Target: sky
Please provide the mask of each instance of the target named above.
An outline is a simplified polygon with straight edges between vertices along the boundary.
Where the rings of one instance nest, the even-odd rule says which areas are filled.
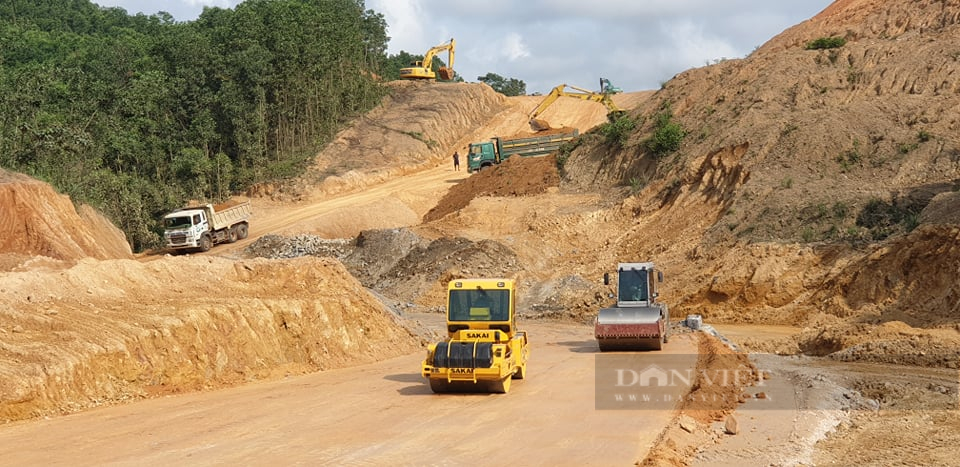
[[[388,54],[395,54],[401,51],[421,55],[434,46],[456,39],[454,69],[465,81],[474,82],[489,73],[525,81],[528,94],[549,92],[553,87],[563,84],[599,91],[601,76],[627,92],[656,89],[680,72],[726,59],[742,58],[784,30],[814,16],[828,6],[833,0],[434,0],[365,0],[366,7],[384,15],[388,28]],[[178,21],[190,21],[197,18],[205,6],[232,8],[241,0],[93,0],[100,6],[120,6],[131,14],[167,11]],[[443,52],[437,56],[447,62],[447,53]]]

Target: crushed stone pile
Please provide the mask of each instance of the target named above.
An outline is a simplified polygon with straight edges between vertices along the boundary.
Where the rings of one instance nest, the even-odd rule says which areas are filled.
[[[286,259],[307,256],[328,257],[343,259],[352,249],[350,240],[344,239],[326,239],[315,235],[303,234],[292,236],[269,234],[259,238],[244,250],[245,255],[252,257],[258,257],[274,259]]]

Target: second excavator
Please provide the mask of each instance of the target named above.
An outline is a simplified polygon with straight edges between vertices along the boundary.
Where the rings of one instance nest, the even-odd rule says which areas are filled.
[[[400,72],[400,79],[410,79],[431,80],[439,78],[448,81],[453,79],[455,75],[454,69],[455,47],[455,41],[452,37],[448,42],[430,48],[425,54],[423,60],[414,62],[410,67],[402,68]],[[448,51],[448,63],[444,66],[440,67],[436,72],[433,69],[433,61],[435,56],[444,50]]]
[[[548,94],[529,115],[529,122],[530,126],[533,131],[543,131],[551,129],[550,125],[547,121],[536,118],[541,114],[561,96],[571,97],[600,103],[606,106],[609,111],[608,118],[612,121],[622,115],[626,111],[618,106],[612,100],[611,95],[621,91],[620,89],[613,86],[608,79],[601,78],[602,92],[595,92],[582,88],[570,85],[564,84],[559,85],[552,89]],[[573,90],[571,91],[566,90],[567,87]]]

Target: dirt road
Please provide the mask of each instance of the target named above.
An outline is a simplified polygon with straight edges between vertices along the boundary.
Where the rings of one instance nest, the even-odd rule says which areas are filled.
[[[631,465],[642,457],[674,414],[670,411],[636,410],[595,410],[594,393],[595,343],[590,326],[547,322],[529,322],[522,325],[530,334],[532,343],[529,377],[515,383],[508,395],[434,395],[418,373],[421,354],[406,355],[374,364],[216,391],[161,398],[51,419],[14,424],[0,429],[0,456],[7,465],[71,464],[102,465],[264,464],[361,465],[408,464],[431,465],[492,465],[511,459],[526,465]],[[664,351],[688,357],[693,368],[697,349],[690,336],[677,336]],[[435,323],[442,315],[421,315]]]
[[[309,233],[327,238],[353,238],[362,230],[410,226],[419,224],[422,217],[452,185],[469,176],[465,170],[455,171],[446,165],[394,178],[385,182],[372,185],[361,191],[336,195],[302,204],[276,203],[260,198],[252,200],[254,216],[251,220],[249,238],[232,244],[225,244],[215,247],[209,254],[223,254],[241,250],[261,236],[268,234],[292,234]]]

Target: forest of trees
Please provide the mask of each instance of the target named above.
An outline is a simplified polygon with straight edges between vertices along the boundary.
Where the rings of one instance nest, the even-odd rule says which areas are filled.
[[[396,78],[400,67],[422,58],[405,52],[387,57],[386,22],[381,14],[365,9],[363,0],[246,0],[234,9],[206,8],[195,21],[177,22],[167,13],[129,15],[124,9],[99,7],[87,0],[3,0],[0,9],[0,167],[44,180],[76,201],[95,205],[125,232],[135,252],[160,245],[159,216],[189,200],[218,201],[260,182],[280,180],[300,174],[313,156],[348,121],[376,106],[388,90],[377,77]]]
[[[75,200],[97,206],[126,233],[135,251],[158,245],[158,216],[190,199],[217,200],[257,182],[294,175],[346,120],[379,104],[385,90],[373,77],[385,60],[386,26],[382,16],[364,8],[362,0],[247,0],[234,9],[207,8],[195,22],[176,22],[167,14],[130,16],[120,8],[102,8],[86,0],[6,0],[0,4],[0,123],[0,166],[45,180]]]

